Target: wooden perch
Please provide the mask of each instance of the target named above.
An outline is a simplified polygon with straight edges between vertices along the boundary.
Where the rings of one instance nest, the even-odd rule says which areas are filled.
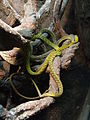
[[[24,45],[22,44],[27,42],[27,41],[24,37],[23,39],[22,34],[23,36],[27,37],[30,36],[30,31],[27,30],[31,30],[31,34],[33,29],[36,29],[35,25],[36,21],[36,17],[35,19],[36,13],[36,9],[33,9],[35,6],[34,7],[35,0],[34,0],[32,5],[31,6],[32,1],[31,0],[27,0],[29,1],[26,4],[25,10],[25,15],[23,20],[20,26],[17,27],[13,29],[2,21],[1,19],[0,22],[0,29],[6,32],[7,33],[9,33],[14,36],[13,39],[13,41],[15,37],[14,45],[18,46],[16,47],[22,47],[20,46]],[[30,101],[17,106],[6,112],[5,120],[9,120],[10,119],[12,120],[27,119],[34,115],[35,114],[39,111],[46,108],[47,107],[52,103],[56,100],[55,99],[51,97],[46,97],[39,100],[31,101]],[[74,55],[75,51],[78,47],[78,43],[77,43],[66,49],[62,52],[62,57],[56,57],[53,63],[54,68],[57,75],[60,77],[60,67],[63,68],[67,68],[67,67],[71,61],[71,59]],[[60,23],[59,16],[58,12],[59,13],[60,12],[59,9],[61,2],[61,0],[56,0],[55,2],[54,11],[55,13],[53,17],[54,17],[54,21],[56,26],[56,29],[61,36],[64,36],[66,34],[62,27]],[[49,73],[50,78],[49,82],[50,87],[49,92],[57,92],[57,86],[54,80],[50,74]],[[28,12],[30,8],[28,7],[32,6],[32,10],[31,13],[26,13]],[[39,10],[38,14],[39,18],[43,13],[42,11],[42,14]],[[10,49],[10,45],[8,43],[7,48]],[[26,30],[26,32],[22,32],[22,30]],[[19,31],[22,35],[17,32],[15,31]],[[48,5],[50,5],[50,2],[52,1],[49,1]],[[43,5],[46,5],[47,7],[46,3]],[[43,12],[44,10],[42,6]],[[6,46],[2,44],[4,47]],[[31,19],[32,16],[32,21]],[[9,42],[11,42],[10,40]],[[47,3],[47,0],[46,1]],[[32,23],[29,23],[30,22]],[[28,33],[29,32],[29,35]]]
[[[52,103],[54,102],[54,99],[51,97],[47,97],[39,100],[31,101],[30,101],[22,104],[14,108],[13,108],[9,111],[8,112],[6,116],[6,119],[5,120],[11,119],[14,120],[19,120],[23,119],[21,120],[25,119],[23,120],[27,119],[32,116],[39,111],[46,108],[47,107]]]
[[[75,54],[74,55],[75,51],[76,50],[77,50],[79,46],[79,43],[77,43],[73,45],[63,51],[62,52],[63,57],[62,55],[61,59],[61,67],[62,69],[66,69],[69,65],[71,61],[71,59]]]

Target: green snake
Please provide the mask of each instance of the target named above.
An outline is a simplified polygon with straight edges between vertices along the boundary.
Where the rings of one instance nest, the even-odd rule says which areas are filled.
[[[38,75],[42,73],[44,70],[45,72],[46,67],[49,66],[50,72],[56,83],[58,87],[58,92],[56,93],[51,93],[45,92],[42,94],[41,94],[39,89],[35,82],[31,79],[39,95],[39,96],[31,98],[32,97],[27,97],[23,95],[19,92],[17,90],[13,84],[12,81],[12,77],[16,74],[12,74],[10,77],[10,81],[11,85],[16,93],[20,96],[26,99],[33,99],[31,100],[35,99],[48,96],[57,97],[61,96],[63,92],[63,86],[61,81],[58,76],[57,74],[56,76],[56,74],[53,67],[53,62],[56,56],[60,56],[62,51],[63,50],[78,42],[78,38],[77,35],[67,35],[63,37],[59,40],[57,44],[56,44],[52,42],[44,36],[43,37],[42,32],[38,33],[38,34],[33,36],[32,40],[39,39],[43,41],[49,45],[53,48],[54,48],[49,54],[46,58],[44,62],[42,64],[38,69],[38,70],[34,72],[34,70],[33,72],[30,66],[30,54],[31,56],[30,46],[28,46],[28,48],[26,60],[26,68],[29,74],[32,75]],[[60,48],[59,45],[62,41],[68,40],[67,39],[71,41],[70,43],[66,45],[62,45]]]

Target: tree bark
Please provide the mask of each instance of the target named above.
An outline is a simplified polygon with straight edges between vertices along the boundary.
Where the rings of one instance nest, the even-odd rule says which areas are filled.
[[[17,47],[24,47],[24,45],[29,43],[30,39],[37,29],[36,23],[37,25],[37,19],[40,20],[43,15],[44,11],[45,13],[47,8],[47,12],[49,11],[51,2],[46,0],[46,2],[45,3],[37,13],[36,8],[36,0],[33,1],[29,0],[28,0],[26,4],[25,3],[24,11],[24,15],[22,19],[22,16],[13,9],[11,5],[11,8],[9,4],[7,4],[13,13],[15,17],[15,18],[19,20],[21,24],[18,26],[13,28],[11,27],[1,20],[0,21],[0,31],[1,35],[3,33],[2,37],[0,40],[1,45],[0,48],[2,50],[11,50],[14,46]],[[6,111],[6,116],[4,113],[4,116],[6,120],[11,119],[13,120],[26,119],[37,113],[39,111],[46,108],[47,107],[52,103],[55,102],[55,99],[51,97],[46,97],[39,100],[31,101],[27,102],[15,107],[8,111]],[[63,51],[62,52],[62,57],[56,57],[53,64],[54,68],[54,69],[59,77],[60,79],[60,68],[66,69],[70,63],[71,62],[71,58],[75,55],[75,51],[78,47],[79,43],[78,43],[71,46]],[[62,0],[56,0],[54,4],[53,14],[52,21],[49,22],[54,24],[52,26],[53,29],[55,25],[55,30],[59,35],[60,33],[59,37],[62,36],[66,35],[66,33],[62,27],[60,22],[59,13],[60,8],[62,5]],[[50,87],[49,93],[50,92],[57,92],[57,86],[55,81],[51,75],[49,70],[50,81],[49,79]],[[61,17],[63,12],[64,14],[64,9],[61,9]],[[8,38],[10,39],[6,39],[6,37]],[[3,44],[6,43],[8,44]],[[7,1],[9,0],[5,0]],[[42,9],[42,13],[41,11]],[[4,40],[6,41],[3,41]],[[4,112],[5,114],[5,111]]]

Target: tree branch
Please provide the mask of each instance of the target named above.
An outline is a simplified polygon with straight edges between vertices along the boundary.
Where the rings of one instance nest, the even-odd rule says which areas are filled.
[[[44,4],[43,6],[42,4],[42,6],[36,14],[36,19],[40,19],[41,17],[44,13],[44,12],[48,12],[50,8],[51,0],[46,0]]]
[[[64,12],[67,5],[69,1],[70,0],[63,0],[62,5],[60,11],[60,16],[59,14],[61,20],[62,17]]]
[[[49,74],[50,78],[49,83],[49,93],[52,92],[57,93],[58,91],[58,87],[54,79],[50,73]],[[60,63],[61,65],[60,57],[59,56],[55,58],[53,63],[53,67],[56,74],[57,75],[59,76],[59,80],[60,78]],[[48,67],[48,69],[49,69],[49,68]],[[50,71],[49,70],[49,72],[50,72]]]
[[[36,26],[36,0],[31,1],[33,0],[28,0],[26,4],[24,6],[24,10],[25,12],[24,17],[21,23],[22,24],[14,28],[13,29],[17,31],[22,35],[29,38],[33,35],[34,32],[35,34]]]
[[[75,51],[78,49],[79,45],[79,43],[75,43],[77,44],[74,44],[68,48],[62,51],[61,64],[61,68],[63,69],[67,69],[71,61],[71,58],[75,55]]]
[[[24,44],[25,43],[28,41],[20,35],[17,31],[13,30],[13,28],[8,25],[0,19],[0,37],[1,35],[0,42],[0,49],[9,50],[16,46],[17,47],[22,47]]]
[[[60,11],[63,0],[56,0],[54,5],[53,14],[53,19],[55,27],[55,31],[56,29],[58,36],[60,33],[60,36],[64,36],[66,34],[64,30],[61,25],[59,15],[61,11]]]
[[[11,6],[8,0],[3,0],[3,4],[8,8],[11,9],[11,10],[14,14],[17,19],[21,22],[22,18],[22,16],[20,16],[16,10]]]
[[[11,119],[14,120],[22,120],[20,119],[24,120],[27,119],[32,116],[39,111],[44,109],[50,105],[50,104],[54,102],[54,99],[51,97],[47,97],[39,100],[31,101],[30,101],[22,104],[16,107],[11,109],[11,110],[7,112],[6,119],[5,120]]]

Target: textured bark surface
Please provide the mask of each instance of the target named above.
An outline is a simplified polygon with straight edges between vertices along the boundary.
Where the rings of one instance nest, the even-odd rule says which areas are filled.
[[[8,24],[12,26],[15,22],[16,20],[15,16],[14,15],[10,9],[7,9],[3,3],[3,0],[1,0],[0,3],[0,19],[1,19]]]
[[[81,7],[83,3],[83,1],[78,1],[78,0],[73,2],[70,0],[69,1],[64,14],[63,14],[61,22],[63,24],[60,24],[59,17],[59,11],[55,12],[56,9],[53,10],[55,0],[49,1],[45,0],[50,3],[48,3],[48,10],[44,10],[42,7],[42,14],[39,19],[38,13],[36,9],[36,0],[33,1],[29,0],[2,0],[5,1],[9,1],[10,5],[8,4],[4,4],[1,0],[0,5],[0,18],[2,19],[0,23],[0,31],[1,35],[0,42],[0,49],[3,50],[7,50],[11,49],[15,46],[20,47],[24,45],[23,43],[27,43],[28,40],[21,36],[30,37],[37,30],[37,25],[37,23],[40,28],[38,28],[39,29],[46,27],[50,27],[54,28],[51,24],[51,27],[50,24],[55,19],[56,20],[55,27],[56,31],[54,32],[58,33],[57,38],[61,35],[61,36],[65,35],[65,32],[62,27],[63,26],[68,34],[69,33],[77,34],[77,31],[79,31],[80,42],[82,43],[82,47],[84,52],[81,51],[76,57],[76,61],[82,60],[80,62],[84,60],[80,58],[81,53],[84,59],[87,55],[87,59],[89,59],[89,52],[88,50],[89,46],[88,42],[83,40],[85,39],[83,38],[87,39],[89,36],[86,38],[84,32],[90,26],[86,27],[86,23],[90,24],[89,23],[89,18],[87,14],[87,12],[89,8],[87,6],[89,2],[85,3],[84,7]],[[56,99],[58,102],[57,106],[56,104],[52,106],[51,107],[45,115],[41,113],[42,115],[39,114],[39,119],[40,120],[56,120],[61,119],[66,120],[70,120],[75,117],[76,118],[74,114],[78,112],[75,111],[80,111],[80,108],[77,106],[82,104],[87,90],[87,88],[85,88],[85,92],[83,86],[81,90],[80,81],[80,80],[85,78],[85,75],[82,79],[83,73],[82,75],[83,71],[81,73],[77,70],[75,74],[71,72],[66,71],[66,76],[61,77],[62,72],[60,68],[64,69],[66,70],[70,64],[72,59],[71,58],[75,55],[75,51],[78,47],[79,45],[78,43],[74,45],[73,45],[62,52],[63,57],[57,58],[55,60],[54,66],[56,73],[61,79],[64,84],[64,94],[59,98],[57,98],[61,101],[59,101]],[[44,109],[49,106],[49,105],[55,101],[54,98],[48,97],[39,100],[31,101],[22,104],[13,108],[8,111],[3,111],[3,114],[0,115],[4,117],[6,112],[6,120],[10,119],[9,118],[17,120],[20,119],[26,119],[30,117],[32,119],[31,115],[32,116],[43,109]],[[51,75],[49,73],[50,77],[50,91],[57,91],[57,86]],[[84,16],[85,16],[82,20],[82,12],[78,9],[83,9],[84,8],[85,11]],[[59,3],[62,1],[57,2],[59,0],[56,0],[57,6],[56,7],[58,11]],[[3,73],[3,70],[0,74],[1,74],[1,79],[3,74],[4,77],[6,69]],[[0,91],[2,96],[0,99],[5,98],[5,95],[2,95],[2,91]],[[10,64],[7,69],[7,73],[9,73],[10,68]],[[75,27],[77,21],[73,21],[74,19],[78,21],[79,24]],[[81,20],[88,21],[88,22],[82,22],[82,24],[81,25]],[[80,104],[78,103],[79,99],[82,100]],[[80,30],[77,30],[78,26],[79,26]],[[87,35],[90,33],[86,31]],[[58,16],[54,19],[55,15]],[[45,8],[47,8],[45,3]],[[76,4],[76,10],[75,8],[74,10],[75,6]],[[13,15],[15,17],[10,17]],[[2,106],[0,109],[4,110],[2,108]],[[35,116],[32,118],[35,119]],[[11,26],[15,28],[9,27]],[[84,35],[82,38],[82,34]],[[2,64],[2,60],[0,63]],[[8,78],[9,77],[7,77],[6,82]],[[2,82],[0,82],[2,86]],[[4,103],[6,104],[6,100]],[[36,116],[36,120],[38,119]],[[9,26],[7,24],[11,25]],[[4,11],[6,12],[1,12]],[[6,43],[8,44],[3,44]],[[81,48],[81,43],[80,46]],[[87,46],[86,48],[84,47]],[[73,100],[71,99],[74,98]],[[71,115],[69,114],[72,113]]]

